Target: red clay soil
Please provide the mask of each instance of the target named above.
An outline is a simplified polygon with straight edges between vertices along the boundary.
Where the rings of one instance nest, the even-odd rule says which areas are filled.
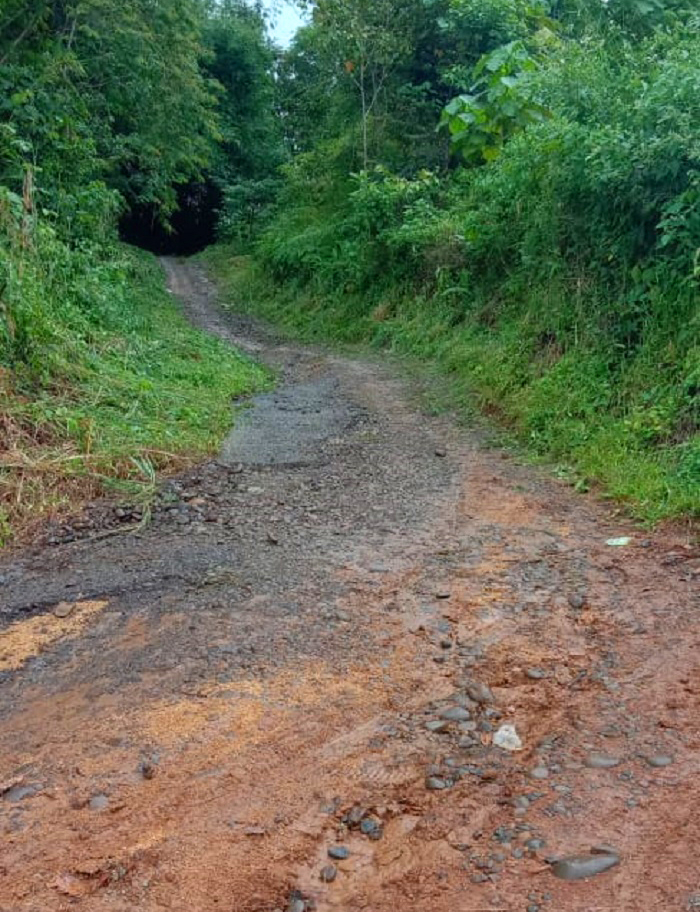
[[[0,562],[0,827],[0,912],[158,912],[360,912],[639,912],[700,909],[700,711],[700,553],[681,533],[648,534],[516,459],[482,444],[480,433],[422,413],[413,391],[391,366],[287,345],[215,310],[212,288],[194,268],[170,263],[170,280],[191,315],[208,329],[247,344],[282,373],[284,398],[259,404],[274,436],[281,410],[300,414],[298,434],[305,435],[315,388],[329,410],[329,432],[311,458],[207,465],[167,484],[146,527],[113,535],[125,516],[99,504],[73,527],[48,535],[49,542]],[[593,851],[613,853],[618,863],[605,873],[574,882],[555,877],[557,859]],[[512,753],[493,744],[503,724],[514,725],[523,749]],[[332,861],[328,850],[343,846],[349,857]]]

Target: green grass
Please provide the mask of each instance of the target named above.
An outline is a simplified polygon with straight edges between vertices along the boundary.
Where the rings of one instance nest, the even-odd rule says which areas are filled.
[[[271,385],[269,372],[226,344],[190,326],[166,289],[161,268],[151,255],[120,248],[120,280],[98,286],[103,293],[97,314],[94,294],[91,300],[93,308],[87,320],[66,304],[52,327],[53,336],[34,357],[35,362],[48,365],[38,376],[36,370],[0,370],[0,382],[4,388],[3,427],[6,446],[0,452],[0,543],[33,522],[75,507],[83,500],[115,487],[132,496],[153,484],[154,472],[172,470],[215,452],[232,423],[232,400]]]
[[[226,296],[237,309],[261,315],[300,338],[369,344],[420,360],[447,380],[448,404],[465,414],[481,411],[514,435],[534,458],[546,461],[579,490],[593,488],[624,505],[632,516],[650,525],[666,519],[696,521],[700,516],[700,434],[678,431],[679,418],[688,407],[686,396],[671,371],[665,377],[658,364],[668,340],[651,336],[646,346],[628,364],[611,355],[603,338],[572,341],[566,350],[551,350],[542,340],[539,319],[544,294],[552,296],[547,302],[549,315],[556,302],[556,289],[533,289],[522,303],[501,309],[497,320],[457,319],[449,302],[425,298],[399,286],[372,289],[368,295],[349,292],[324,293],[310,284],[274,283],[251,261],[236,257],[223,246],[207,251],[206,260],[218,276]],[[690,354],[700,365],[700,350]]]

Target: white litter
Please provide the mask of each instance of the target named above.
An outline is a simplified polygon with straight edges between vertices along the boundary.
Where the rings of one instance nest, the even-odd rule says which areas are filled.
[[[515,726],[511,724],[503,724],[494,735],[493,740],[494,745],[504,750],[512,752],[520,751],[524,748],[521,740],[517,733]]]
[[[607,540],[606,545],[613,547],[624,547],[629,545],[633,540],[629,537],[621,537],[619,538],[614,538]]]

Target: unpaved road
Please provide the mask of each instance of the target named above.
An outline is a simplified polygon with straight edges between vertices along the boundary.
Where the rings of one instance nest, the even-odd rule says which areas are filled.
[[[194,266],[167,262],[170,284],[195,322],[251,350],[281,372],[282,384],[239,422],[218,463],[202,466],[165,486],[147,526],[128,533],[132,516],[100,504],[47,543],[0,563],[0,666],[1,912],[157,912],[303,912],[512,912],[615,912],[700,909],[699,555],[681,535],[647,535],[536,471],[481,445],[477,434],[422,413],[412,392],[390,366],[287,345],[245,320],[225,317],[216,308],[213,288]],[[603,844],[613,846],[621,862],[605,874],[575,882],[554,878],[549,861]],[[511,754],[491,742],[502,723],[514,724],[525,749]],[[348,858],[331,862],[328,849],[347,848]],[[625,548],[605,543],[624,534],[632,538]]]

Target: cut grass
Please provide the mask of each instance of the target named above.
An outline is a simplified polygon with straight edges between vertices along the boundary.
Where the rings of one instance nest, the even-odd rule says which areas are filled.
[[[39,381],[7,370],[0,374],[3,407],[0,422],[0,545],[47,519],[74,509],[81,503],[112,489],[136,497],[153,486],[155,472],[166,472],[183,467],[216,451],[232,422],[232,400],[271,385],[270,373],[226,344],[190,326],[165,288],[163,273],[155,258],[141,252],[121,249],[120,254],[128,264],[126,281],[112,292],[120,299],[109,303],[109,321],[97,320],[88,329],[66,322],[60,332],[72,352],[62,376],[51,371]]]

